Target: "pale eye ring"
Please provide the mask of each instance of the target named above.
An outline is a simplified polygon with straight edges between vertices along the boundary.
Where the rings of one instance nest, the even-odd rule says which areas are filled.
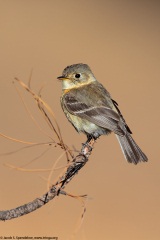
[[[75,73],[75,78],[80,78],[81,75],[78,73],[76,75]]]

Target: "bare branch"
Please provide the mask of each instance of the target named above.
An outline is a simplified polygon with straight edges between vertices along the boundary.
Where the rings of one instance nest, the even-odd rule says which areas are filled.
[[[49,191],[44,194],[40,197],[37,198],[31,202],[28,203],[13,209],[2,211],[0,211],[0,220],[4,221],[19,217],[30,213],[34,211],[48,203],[52,199],[60,194],[64,194],[63,190],[65,187],[71,180],[87,162],[92,151],[95,141],[96,140],[92,139],[88,142],[88,141],[84,144],[83,145],[81,151],[72,161],[58,180],[57,182],[50,187]]]

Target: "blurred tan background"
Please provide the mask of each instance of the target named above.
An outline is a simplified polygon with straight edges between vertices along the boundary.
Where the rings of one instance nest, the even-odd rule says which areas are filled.
[[[1,119],[0,132],[15,138],[35,142],[46,142],[50,140],[40,132],[26,112],[24,107],[12,83],[15,76],[27,83],[32,68],[32,88],[37,92],[42,85],[46,83],[42,93],[43,99],[53,108],[60,126],[65,141],[71,148],[73,144],[79,150],[86,137],[78,134],[68,122],[62,112],[59,101],[61,93],[61,86],[56,78],[66,66],[75,63],[86,63],[90,66],[98,80],[109,90],[112,96],[118,103],[135,139],[149,158],[149,162],[140,164],[136,166],[128,164],[122,154],[115,136],[103,137],[98,141],[88,163],[83,169],[67,187],[66,191],[77,195],[88,194],[87,209],[83,224],[74,236],[74,233],[82,211],[81,203],[70,197],[61,196],[35,212],[17,219],[0,223],[0,236],[58,237],[59,240],[75,239],[80,240],[107,240],[160,240],[160,153],[159,149],[160,119],[159,101],[160,77],[160,1],[149,1],[83,0],[79,1],[33,0],[0,0],[0,99]],[[26,167],[30,169],[43,168],[50,168],[61,153],[60,149],[51,148],[43,155],[48,148],[44,146],[29,148],[6,156],[2,154],[17,150],[25,145],[0,138],[0,177],[0,210],[10,209],[31,201],[46,191],[46,181],[42,178],[47,178],[49,173],[34,173],[22,172],[7,168],[4,164],[8,163],[17,166],[22,166],[39,156],[39,158]],[[53,134],[41,119],[33,99],[23,91],[25,96],[25,101],[29,106],[37,120],[49,134]],[[65,160],[61,160],[59,165],[65,164]]]

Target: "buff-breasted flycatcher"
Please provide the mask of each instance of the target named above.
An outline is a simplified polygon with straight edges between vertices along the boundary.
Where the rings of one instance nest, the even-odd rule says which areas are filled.
[[[89,141],[92,138],[96,139],[102,135],[105,135],[114,132],[120,144],[123,153],[128,162],[136,164],[141,161],[145,162],[148,160],[146,156],[139,147],[133,139],[131,135],[132,133],[130,129],[126,123],[118,107],[117,102],[112,99],[108,91],[97,81],[90,68],[87,64],[75,64],[65,68],[62,74],[63,75],[57,78],[62,81],[62,93],[61,102],[62,108],[67,118],[78,132],[82,132],[86,134]]]

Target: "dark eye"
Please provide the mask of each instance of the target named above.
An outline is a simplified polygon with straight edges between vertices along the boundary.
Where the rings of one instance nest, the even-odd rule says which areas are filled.
[[[80,78],[81,75],[79,74],[75,74],[75,78]]]

